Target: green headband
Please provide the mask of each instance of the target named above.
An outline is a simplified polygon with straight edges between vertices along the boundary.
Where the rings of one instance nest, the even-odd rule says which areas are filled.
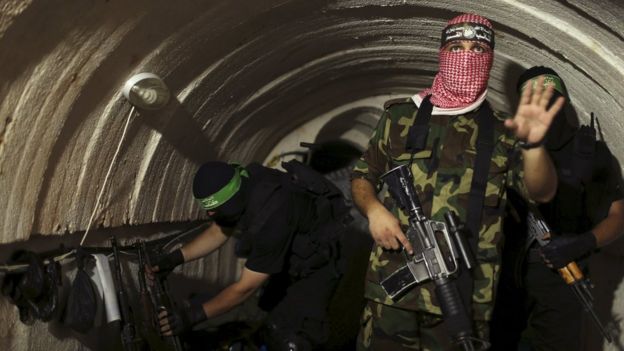
[[[554,89],[564,96],[568,96],[561,79],[561,78],[555,75],[549,74],[543,74],[544,78],[543,84],[545,88],[546,87],[553,84]],[[535,89],[537,82],[537,77],[535,77],[522,84],[520,92],[523,92],[526,86],[529,82],[533,82],[532,88]]]
[[[232,164],[235,168],[234,174],[231,180],[222,188],[213,194],[207,197],[203,198],[196,198],[201,207],[206,210],[211,210],[216,208],[222,205],[234,196],[239,190],[241,185],[242,179],[241,177],[249,177],[247,170],[241,166],[237,164]]]

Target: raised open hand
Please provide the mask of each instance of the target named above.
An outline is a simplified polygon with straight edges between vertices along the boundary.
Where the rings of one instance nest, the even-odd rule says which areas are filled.
[[[529,82],[522,93],[519,105],[514,118],[505,121],[505,126],[514,131],[516,137],[520,140],[530,145],[538,144],[542,142],[554,118],[563,106],[565,98],[560,96],[549,109],[548,104],[553,94],[554,87],[550,85],[544,90],[544,76],[540,76],[535,85]]]

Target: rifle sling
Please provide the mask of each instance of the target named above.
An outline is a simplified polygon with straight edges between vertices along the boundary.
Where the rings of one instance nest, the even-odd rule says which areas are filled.
[[[467,212],[466,223],[469,233],[468,241],[474,257],[476,257],[478,246],[478,241],[482,218],[483,207],[488,177],[490,163],[494,146],[494,118],[493,113],[487,101],[485,101],[481,106],[477,116],[478,132],[477,138],[476,153],[473,169],[473,174]],[[471,276],[466,270],[465,265],[461,265],[459,278],[458,279],[459,288],[466,307],[470,310],[474,281]]]
[[[432,103],[430,101],[431,95],[427,95],[422,101],[417,112],[416,118],[409,130],[406,143],[406,151],[410,152],[412,156],[416,153],[425,149],[429,130],[429,125],[432,113],[433,107]]]
[[[466,224],[470,234],[468,240],[473,257],[477,254],[479,231],[481,225],[482,213],[490,161],[494,147],[494,116],[488,102],[484,101],[476,116],[478,130],[475,161],[473,167],[473,173],[466,220]],[[433,106],[430,101],[430,94],[423,99],[416,116],[416,120],[409,130],[405,148],[413,157],[414,153],[425,149]],[[474,282],[471,275],[466,271],[466,267],[462,263],[457,280],[462,298],[467,310],[471,310],[472,294]]]
[[[471,191],[469,196],[469,200],[466,223],[471,233],[471,239],[478,238],[479,229],[481,224],[482,214],[490,162],[494,146],[494,120],[492,111],[487,101],[482,104],[477,116],[478,130],[475,161],[473,169],[473,176],[471,184]],[[474,253],[476,253],[478,240],[471,240],[471,247]]]

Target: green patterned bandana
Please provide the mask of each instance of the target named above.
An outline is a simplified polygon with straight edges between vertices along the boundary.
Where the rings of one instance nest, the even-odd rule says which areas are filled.
[[[206,210],[212,210],[222,205],[234,196],[239,190],[241,185],[242,179],[241,177],[248,177],[248,172],[241,165],[233,164],[235,171],[233,176],[231,180],[222,188],[213,194],[207,197],[203,198],[196,198],[201,207]]]
[[[543,84],[545,88],[550,85],[554,85],[554,90],[558,91],[562,96],[567,96],[567,93],[564,87],[560,77],[550,74],[544,74],[544,80]],[[530,82],[532,82],[532,88],[535,89],[539,76],[531,79],[523,84],[520,91],[523,92],[526,86]]]

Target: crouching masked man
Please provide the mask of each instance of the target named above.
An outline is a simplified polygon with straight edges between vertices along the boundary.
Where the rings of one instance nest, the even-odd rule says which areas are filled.
[[[167,311],[160,314],[161,331],[164,335],[179,334],[204,320],[224,313],[248,298],[267,282],[258,305],[268,311],[265,343],[270,350],[311,350],[321,348],[328,336],[327,307],[341,274],[338,240],[351,218],[340,191],[318,173],[295,161],[283,164],[288,174],[253,163],[246,167],[222,162],[209,162],[202,165],[196,173],[193,184],[193,193],[200,205],[214,221],[203,233],[177,251],[173,251],[152,267],[152,271],[167,271],[178,265],[207,255],[220,247],[232,236],[238,240],[236,250],[238,256],[247,258],[239,280],[222,290],[218,295],[202,304],[191,305],[177,311]]]

